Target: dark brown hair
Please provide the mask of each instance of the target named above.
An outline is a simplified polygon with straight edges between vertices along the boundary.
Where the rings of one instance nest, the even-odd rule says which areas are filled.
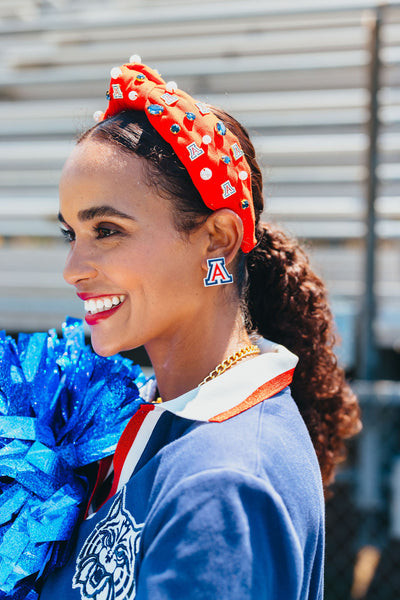
[[[239,252],[236,276],[250,329],[269,339],[284,345],[300,357],[292,385],[292,393],[307,426],[319,460],[324,485],[328,486],[333,481],[335,464],[345,457],[344,439],[358,433],[360,426],[358,402],[345,380],[344,370],[339,367],[334,353],[335,337],[332,317],[324,284],[312,271],[307,257],[297,241],[289,237],[275,226],[259,221],[264,208],[262,174],[256,160],[254,148],[245,129],[232,117],[220,109],[212,108],[214,112],[238,138],[252,172],[252,189],[256,219],[256,235],[258,243],[255,249],[247,255]],[[185,169],[168,143],[154,130],[143,112],[131,111],[120,113],[96,125],[80,137],[79,142],[90,137],[117,145],[123,150],[144,158],[150,184],[156,188],[159,194],[173,202],[175,225],[179,231],[189,232],[203,222],[212,211],[207,208]]]

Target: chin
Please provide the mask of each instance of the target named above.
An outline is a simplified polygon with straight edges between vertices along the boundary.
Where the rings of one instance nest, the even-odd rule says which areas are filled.
[[[104,357],[108,357],[113,356],[121,352],[128,351],[137,348],[141,345],[140,343],[135,345],[126,341],[128,340],[117,339],[111,336],[107,336],[105,339],[97,335],[92,333],[91,340],[91,344],[94,352],[100,356]]]
[[[94,352],[100,356],[105,357],[109,357],[119,353],[124,349],[120,344],[114,343],[109,340],[107,341],[102,341],[95,338],[97,337],[92,335],[91,342]]]

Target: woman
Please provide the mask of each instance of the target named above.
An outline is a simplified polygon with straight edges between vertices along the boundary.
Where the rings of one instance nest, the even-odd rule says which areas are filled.
[[[323,484],[332,482],[334,465],[343,455],[343,439],[359,430],[357,403],[334,359],[332,322],[322,282],[313,274],[300,247],[274,227],[259,222],[263,207],[261,175],[248,134],[232,117],[193,99],[144,65],[136,62],[112,70],[107,112],[80,139],[65,166],[60,183],[61,221],[64,234],[71,245],[64,275],[85,304],[95,352],[105,356],[144,344],[154,368],[157,388],[130,421],[119,442],[112,465],[102,461],[87,520],[81,525],[75,550],[67,566],[54,574],[44,587],[41,598],[124,599],[322,599],[324,528]]]

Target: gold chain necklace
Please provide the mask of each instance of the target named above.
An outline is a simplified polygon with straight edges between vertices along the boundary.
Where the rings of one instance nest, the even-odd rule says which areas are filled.
[[[242,349],[237,351],[225,359],[212,370],[201,382],[198,386],[201,386],[217,377],[245,358],[249,356],[260,354],[260,350],[258,346],[251,344]],[[153,403],[162,403],[162,398],[158,397]]]
[[[199,385],[202,385],[210,381],[225,372],[237,363],[247,357],[253,355],[259,354],[260,350],[258,346],[254,345],[248,345],[248,346],[237,351],[224,360],[213,369],[203,380]]]

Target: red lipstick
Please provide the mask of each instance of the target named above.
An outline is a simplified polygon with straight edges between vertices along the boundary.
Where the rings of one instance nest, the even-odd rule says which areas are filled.
[[[100,320],[108,318],[113,315],[124,302],[125,300],[125,294],[97,294],[81,292],[82,293],[77,293],[78,297],[85,302],[85,308],[86,314],[85,319],[88,325],[94,325],[100,321]]]
[[[100,321],[106,319],[114,314],[123,304],[123,301],[122,303],[110,309],[106,310],[96,313],[95,314],[87,313],[85,317],[85,320],[89,326],[94,325]]]

